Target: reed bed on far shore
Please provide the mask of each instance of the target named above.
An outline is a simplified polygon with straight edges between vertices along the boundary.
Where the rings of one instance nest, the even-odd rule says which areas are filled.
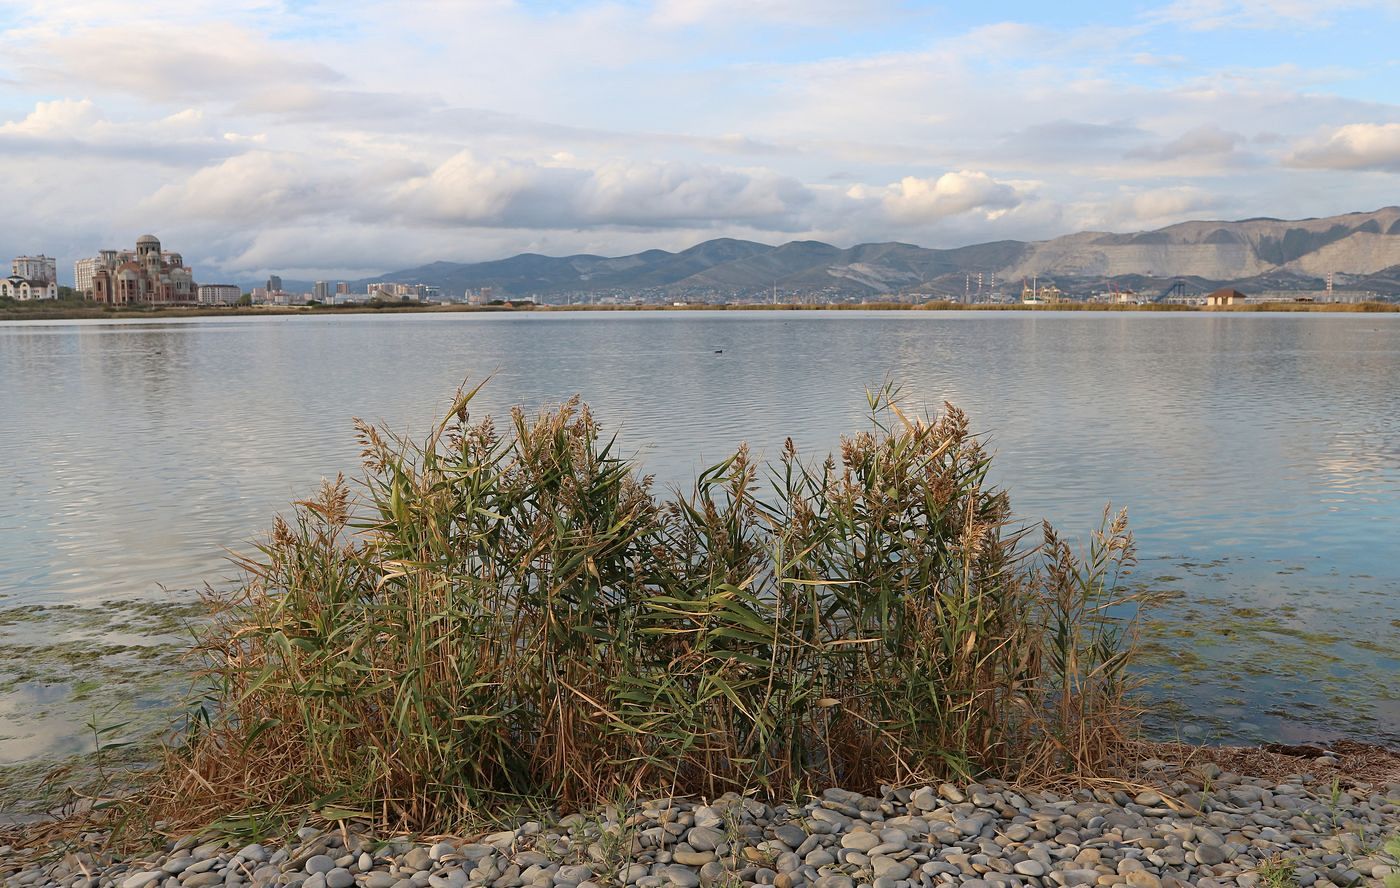
[[[782,798],[830,785],[860,790],[942,776],[1024,779],[1099,774],[1112,765],[1132,716],[1127,697],[1136,602],[1117,585],[1133,554],[1124,516],[1109,517],[1079,556],[1049,528],[1017,529],[1006,494],[987,483],[989,458],[960,411],[948,405],[935,419],[909,419],[889,386],[870,394],[872,424],[827,457],[806,461],[790,442],[772,465],[757,465],[745,448],[702,473],[690,491],[662,497],[577,400],[532,417],[517,408],[505,428],[470,413],[475,390],[459,394],[446,419],[421,442],[359,424],[366,470],[362,488],[332,482],[275,527],[245,568],[249,581],[237,596],[220,600],[200,650],[216,687],[195,727],[133,804],[168,831],[301,817],[368,818],[388,828],[434,833],[513,804],[541,802],[572,809],[648,791],[708,795],[757,789]]]

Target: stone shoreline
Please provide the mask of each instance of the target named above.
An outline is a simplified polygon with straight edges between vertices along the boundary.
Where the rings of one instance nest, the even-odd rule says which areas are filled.
[[[731,794],[710,802],[665,798],[642,801],[624,812],[609,808],[468,839],[375,841],[355,831],[304,829],[288,844],[233,844],[188,837],[171,844],[165,853],[122,861],[75,853],[41,864],[21,864],[17,850],[0,846],[0,879],[5,885],[134,888],[207,888],[213,886],[312,888],[742,888],[757,885],[785,888],[896,888],[1117,885],[1139,888],[1379,885],[1400,867],[1383,845],[1400,834],[1400,783],[1344,785],[1303,772],[1272,781],[1223,772],[1211,762],[1187,768],[1153,759],[1141,763],[1142,783],[1131,789],[1019,790],[998,782],[891,789],[876,798],[834,788],[803,804],[759,801]]]

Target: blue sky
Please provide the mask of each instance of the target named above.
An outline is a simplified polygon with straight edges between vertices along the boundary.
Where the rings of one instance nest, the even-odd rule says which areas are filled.
[[[273,270],[293,277],[356,276],[437,259],[476,260],[524,251],[625,253],[654,247],[678,249],[709,237],[736,236],[770,243],[814,237],[840,244],[893,239],[941,247],[1000,238],[1040,239],[1083,229],[1142,230],[1192,218],[1324,215],[1400,203],[1400,98],[1397,93],[1400,0],[1163,0],[1129,3],[922,3],[897,0],[528,0],[422,0],[389,5],[361,0],[151,0],[143,1],[0,2],[0,150],[12,212],[0,224],[0,251],[58,254],[62,263],[151,230],[195,264],[201,279],[254,277]]]

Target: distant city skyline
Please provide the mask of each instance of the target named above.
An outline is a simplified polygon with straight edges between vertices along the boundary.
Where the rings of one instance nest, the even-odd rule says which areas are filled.
[[[526,252],[623,254],[729,236],[773,244],[808,238],[844,245],[892,239],[938,248],[1001,239],[1041,239],[1085,229],[1137,231],[1188,219],[1323,216],[1395,203],[1400,175],[1400,107],[1393,88],[1400,0],[1154,0],[1109,7],[1081,2],[982,6],[877,0],[707,0],[409,3],[171,0],[143,2],[0,2],[0,148],[12,213],[0,218],[0,254],[59,256],[59,280],[69,284],[74,261],[149,230],[186,250],[186,259],[209,281],[357,279],[431,260],[476,261]]]

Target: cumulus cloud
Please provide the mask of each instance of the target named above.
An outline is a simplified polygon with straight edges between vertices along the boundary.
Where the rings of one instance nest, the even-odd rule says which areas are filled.
[[[791,217],[812,202],[812,195],[800,181],[765,170],[736,170],[698,165],[653,162],[644,164],[614,162],[598,167],[583,182],[575,203],[582,217],[597,219],[621,219],[630,224],[693,222],[704,220],[752,221],[765,220],[776,227],[791,226]]]
[[[1035,183],[999,181],[980,171],[960,170],[924,178],[911,176],[887,185],[811,185],[766,168],[735,168],[679,161],[588,160],[563,151],[545,158],[527,159],[462,150],[427,166],[383,156],[332,159],[285,151],[251,150],[210,165],[160,188],[137,207],[146,216],[178,221],[203,232],[246,230],[253,245],[242,248],[230,262],[264,262],[277,250],[295,247],[363,260],[365,253],[328,246],[334,231],[353,231],[352,243],[372,239],[371,231],[392,229],[398,237],[374,241],[381,248],[402,241],[416,245],[454,241],[449,233],[471,228],[474,239],[499,236],[525,250],[535,243],[633,242],[650,231],[655,243],[672,241],[678,232],[773,238],[824,237],[851,242],[913,232],[954,234],[1021,207]],[[319,234],[296,241],[268,240],[255,234],[263,229],[300,230],[310,224]]]
[[[62,99],[53,101],[39,101],[33,111],[19,121],[8,121],[0,126],[0,134],[45,137],[57,136],[72,137],[91,132],[105,123],[105,118],[90,99],[77,100]]]
[[[943,174],[935,179],[906,176],[897,185],[889,187],[881,203],[892,219],[907,222],[927,221],[977,211],[992,215],[1016,207],[1023,199],[1014,187],[997,181],[981,171],[962,170]]]
[[[692,163],[611,160],[587,166],[570,155],[557,156],[543,163],[505,159],[484,160],[465,150],[448,159],[428,174],[405,182],[393,195],[393,205],[407,218],[434,224],[542,228],[609,226],[655,226],[660,227],[760,223],[779,230],[792,228],[796,214],[813,201],[811,193],[800,181],[764,170],[739,170]]]
[[[1377,124],[1373,123],[1357,123],[1341,127],[1322,140],[1307,144],[1294,151],[1287,159],[1290,165],[1302,168],[1340,170],[1376,170],[1400,172],[1400,123]]]
[[[152,217],[231,223],[243,225],[276,224],[284,219],[310,216],[372,201],[375,194],[351,174],[338,174],[316,159],[289,152],[252,151],[231,157],[217,164],[199,170],[181,181],[164,185],[143,202],[142,209]]]
[[[537,165],[510,161],[483,162],[468,151],[462,151],[447,160],[426,175],[412,179],[396,190],[392,196],[393,204],[414,218],[438,224],[459,225],[484,225],[504,222],[505,215],[515,202],[532,189],[547,172]]]
[[[112,119],[90,99],[60,99],[40,102],[24,117],[0,124],[0,153],[10,156],[65,157],[75,161],[131,160],[160,165],[193,165],[231,153],[231,146],[215,132],[197,109],[186,109],[158,119],[139,122]]]
[[[1162,188],[1125,191],[1101,206],[1088,208],[1089,213],[1096,217],[1097,223],[1086,227],[1132,230],[1158,226],[1186,220],[1198,215],[1218,208],[1221,204],[1220,195],[1195,186],[1172,186]]]

